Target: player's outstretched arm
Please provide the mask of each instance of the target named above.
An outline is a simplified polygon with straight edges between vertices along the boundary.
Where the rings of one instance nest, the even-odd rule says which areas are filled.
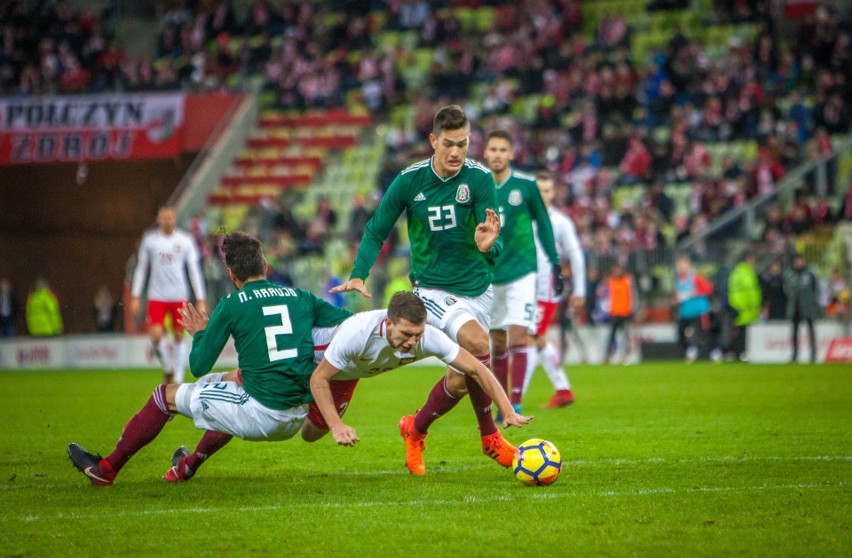
[[[474,239],[480,252],[487,253],[498,239],[500,231],[500,223],[499,216],[491,209],[486,209],[486,220],[478,224],[475,231]]]
[[[366,298],[372,298],[372,295],[366,290],[363,279],[358,278],[350,278],[349,280],[329,290],[330,293],[338,293],[356,291],[362,294]]]
[[[343,423],[336,410],[330,386],[330,380],[340,372],[323,357],[310,379],[310,388],[315,401],[336,443],[345,446],[353,446],[360,440],[354,429]]]
[[[498,409],[503,416],[503,427],[511,426],[521,427],[534,418],[521,415],[515,411],[510,402],[508,397],[496,378],[490,370],[464,348],[460,348],[459,354],[450,366],[468,375],[479,383],[488,396],[492,398]]]
[[[209,318],[205,308],[196,309],[193,304],[186,302],[178,310],[180,317],[178,321],[179,324],[188,334],[193,335],[199,331],[206,329]]]

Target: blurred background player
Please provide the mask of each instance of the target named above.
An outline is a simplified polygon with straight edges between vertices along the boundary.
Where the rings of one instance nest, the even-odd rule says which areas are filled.
[[[790,362],[798,362],[799,335],[798,335],[800,322],[804,321],[808,328],[810,347],[810,362],[816,362],[816,340],[813,320],[819,316],[820,309],[819,302],[819,285],[817,277],[808,267],[805,257],[801,254],[796,254],[793,259],[792,267],[785,276],[784,283],[784,289],[787,296],[787,318],[791,321],[792,329],[792,353]]]
[[[46,337],[60,335],[64,332],[64,325],[60,305],[47,280],[43,277],[39,277],[36,282],[26,301],[26,319],[29,335],[36,337]]]
[[[466,158],[470,139],[470,123],[460,106],[450,105],[437,110],[429,137],[435,155],[401,171],[392,182],[365,228],[350,279],[332,292],[356,291],[371,298],[363,283],[400,214],[406,212],[412,264],[410,276],[415,294],[424,301],[429,315],[428,323],[440,329],[488,367],[491,361],[489,337],[486,328],[489,322],[493,298],[492,277],[494,262],[503,248],[493,179],[489,170],[477,162]],[[406,447],[406,465],[412,473],[422,475],[425,471],[422,456],[429,425],[453,408],[468,393],[479,424],[483,452],[505,467],[509,467],[517,449],[507,442],[496,427],[491,411],[493,402],[473,379],[448,369],[448,374],[434,386],[422,408],[414,414],[402,417],[399,424]]]
[[[423,301],[411,292],[401,291],[392,295],[386,310],[378,310],[356,314],[331,331],[333,337],[311,377],[311,390],[315,400],[302,427],[302,438],[310,442],[320,439],[330,431],[336,443],[350,446],[360,441],[355,430],[342,422],[342,416],[348,408],[356,385],[360,378],[367,378],[393,370],[429,356],[437,357],[452,368],[475,379],[495,402],[506,418],[505,424],[520,427],[531,419],[516,414],[507,396],[489,369],[467,351],[461,348],[438,329],[426,323],[427,311]]]
[[[233,232],[224,237],[222,249],[230,278],[238,291],[220,300],[211,316],[187,303],[179,311],[181,325],[192,335],[191,372],[196,377],[208,376],[194,383],[159,385],[144,407],[128,421],[113,452],[105,458],[87,451],[75,443],[69,444],[68,454],[74,466],[96,486],[110,486],[122,468],[138,451],[155,439],[169,420],[178,413],[192,419],[197,428],[205,431],[194,453],[181,446],[175,453],[163,479],[169,482],[186,481],[194,475],[202,463],[236,436],[248,441],[281,441],[293,437],[302,427],[311,400],[309,382],[314,368],[312,328],[329,327],[342,323],[351,313],[331,305],[308,291],[284,287],[269,282],[266,276],[267,265],[260,241],[245,233]],[[234,338],[240,369],[240,382],[227,381],[227,373],[209,374],[230,336]]]
[[[753,252],[749,250],[743,253],[741,260],[732,271],[728,278],[728,296],[729,304],[736,314],[733,319],[728,350],[731,359],[746,360],[747,334],[747,329],[750,324],[757,322],[761,314],[762,296],[760,284],[754,268],[755,264],[755,257]]]
[[[554,281],[553,268],[536,235],[535,241],[537,253],[536,304],[536,322],[531,342],[535,347],[535,351],[528,360],[524,383],[524,393],[532,378],[537,362],[541,362],[542,366],[555,389],[555,393],[545,407],[555,408],[569,405],[575,401],[569,380],[564,370],[559,353],[547,338],[547,330],[559,305],[558,285]],[[553,206],[555,192],[553,175],[545,170],[536,174],[536,182],[551,225],[556,250],[560,259],[570,263],[572,287],[569,304],[575,308],[584,306],[586,293],[586,276],[584,255],[573,222],[565,215]],[[570,314],[571,309],[565,309],[566,314]]]
[[[130,307],[131,315],[137,316],[140,309],[142,292],[148,278],[146,291],[147,305],[146,320],[148,331],[155,353],[162,363],[164,374],[164,383],[182,382],[187,362],[189,347],[184,341],[183,329],[178,323],[178,309],[190,299],[190,283],[199,311],[206,311],[205,290],[196,243],[190,235],[176,227],[177,217],[173,207],[160,207],[157,216],[157,228],[144,234],[139,249],[132,284]],[[164,331],[164,321],[167,314],[171,317],[171,325],[174,336],[173,345]]]
[[[689,255],[680,255],[676,261],[676,282],[674,292],[675,302],[678,308],[679,319],[677,328],[678,340],[684,351],[687,362],[693,362],[698,358],[701,346],[707,344],[710,336],[710,297],[714,291],[712,285],[706,278],[695,271]],[[719,350],[714,348],[714,352]]]
[[[0,338],[5,337],[13,337],[17,334],[16,323],[19,311],[19,303],[8,278],[4,277],[0,279]]]
[[[497,129],[488,134],[483,155],[494,177],[504,250],[496,260],[494,275],[494,300],[490,325],[492,368],[496,377],[506,391],[511,383],[510,399],[516,411],[520,411],[528,360],[527,334],[534,326],[536,299],[537,245],[541,245],[551,273],[546,280],[551,282],[556,296],[560,296],[563,289],[560,264],[555,245],[551,222],[534,177],[513,169],[510,164],[514,157],[514,145],[509,132]]]
[[[630,339],[629,324],[636,311],[635,306],[638,296],[632,275],[626,272],[623,265],[617,261],[613,263],[611,271],[606,281],[609,304],[609,315],[610,329],[604,361],[605,365],[614,360],[618,352],[618,332],[622,332],[622,349],[621,364],[627,364],[630,351]]]

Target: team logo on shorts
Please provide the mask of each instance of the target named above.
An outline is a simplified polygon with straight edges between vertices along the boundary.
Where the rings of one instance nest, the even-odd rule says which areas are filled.
[[[458,203],[467,203],[470,199],[470,190],[468,184],[462,183],[458,187],[455,199]]]
[[[417,357],[405,357],[399,359],[399,365],[400,367],[411,363],[415,361]]]
[[[522,196],[519,190],[515,189],[510,192],[508,199],[508,203],[513,206],[519,206],[522,202]]]
[[[452,296],[448,296],[444,299],[444,303],[447,307],[451,306],[457,302],[456,298]]]

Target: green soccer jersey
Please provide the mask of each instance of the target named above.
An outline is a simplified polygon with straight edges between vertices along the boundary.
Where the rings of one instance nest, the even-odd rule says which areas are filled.
[[[504,249],[501,255],[497,258],[493,280],[495,284],[505,284],[537,271],[537,261],[533,222],[535,222],[538,237],[551,263],[556,266],[560,261],[556,249],[550,219],[533,176],[511,169],[510,176],[503,183],[496,186],[499,213],[501,221],[501,232],[504,242]]]
[[[496,210],[495,187],[490,171],[477,162],[467,158],[458,173],[450,178],[441,178],[434,172],[430,158],[404,169],[393,181],[367,225],[355,262],[351,277],[365,279],[378,255],[382,245],[401,214],[406,213],[412,265],[410,280],[417,286],[440,289],[464,296],[478,296],[488,288],[492,280],[493,263],[502,251],[502,241],[499,237],[488,253],[481,253],[475,245],[474,235],[477,224],[486,221],[486,209]]]
[[[190,364],[191,373],[197,378],[209,373],[230,336],[234,338],[244,390],[264,406],[278,410],[292,408],[312,401],[308,380],[314,369],[312,327],[329,327],[339,324],[351,315],[348,311],[335,307],[307,291],[279,286],[266,280],[250,281],[240,290],[219,301],[209,320],[206,329],[198,332],[193,337]]]

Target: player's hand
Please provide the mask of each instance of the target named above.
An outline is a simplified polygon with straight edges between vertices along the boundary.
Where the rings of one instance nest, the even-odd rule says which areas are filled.
[[[584,308],[585,304],[585,297],[572,296],[569,299],[571,306],[575,309],[579,310]]]
[[[557,297],[561,296],[564,290],[564,278],[562,275],[562,270],[561,265],[555,264],[552,268],[552,280],[554,295]]]
[[[129,310],[131,316],[136,317],[139,312],[141,303],[139,297],[132,297],[130,301]]]
[[[186,302],[178,310],[179,316],[178,323],[188,334],[193,335],[197,332],[205,329],[209,319],[206,310],[199,311],[190,303]]]
[[[499,236],[500,230],[500,222],[498,214],[490,209],[486,209],[486,220],[476,226],[474,238],[476,245],[480,252],[487,253],[496,241]]]
[[[510,426],[514,426],[520,428],[529,423],[534,417],[527,416],[521,415],[517,412],[513,412],[503,417],[504,419],[502,425],[505,429]]]
[[[358,278],[350,278],[349,280],[329,290],[329,293],[338,293],[356,291],[362,294],[366,298],[372,298],[372,296],[365,288],[363,279]]]
[[[204,300],[197,300],[195,305],[196,309],[200,312],[207,312],[207,308],[206,301]]]
[[[360,439],[353,428],[345,424],[342,423],[338,426],[331,428],[331,433],[335,441],[338,445],[349,446],[354,446]]]

